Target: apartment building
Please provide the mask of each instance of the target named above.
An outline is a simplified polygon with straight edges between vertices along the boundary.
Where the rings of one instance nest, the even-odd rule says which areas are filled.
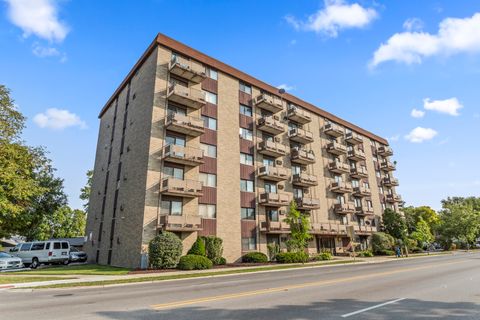
[[[246,251],[267,251],[267,243],[274,242],[284,245],[289,236],[289,225],[283,221],[291,201],[295,201],[299,209],[310,215],[312,239],[308,250],[312,253],[327,250],[339,255],[349,249],[353,240],[366,246],[372,233],[376,232],[384,208],[398,209],[402,199],[395,191],[399,181],[392,176],[396,165],[391,161],[392,151],[386,140],[336,116],[159,33],[100,112],[100,124],[87,226],[88,241],[85,248],[93,262],[118,266],[141,267],[150,239],[163,230],[174,232],[182,239],[186,252],[199,235],[216,235],[224,240],[224,255],[229,262],[237,261]],[[353,239],[346,232],[353,226]]]

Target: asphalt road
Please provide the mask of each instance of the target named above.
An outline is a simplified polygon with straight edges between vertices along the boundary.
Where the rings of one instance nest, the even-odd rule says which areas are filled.
[[[407,259],[378,264],[348,265],[252,274],[236,275],[199,279],[193,279],[100,288],[40,290],[25,292],[12,290],[0,292],[0,319],[177,319],[203,319],[230,319],[239,320],[272,319],[276,320],[301,319],[480,319],[480,252],[421,258]]]

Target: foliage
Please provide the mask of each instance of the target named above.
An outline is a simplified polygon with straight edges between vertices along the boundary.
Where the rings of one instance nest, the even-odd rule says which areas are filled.
[[[385,250],[392,250],[394,246],[395,242],[395,239],[390,235],[382,232],[377,232],[372,235],[372,245],[373,253],[376,254],[384,254]]]
[[[424,248],[424,249],[428,247],[430,243],[432,243],[434,239],[429,226],[426,221],[425,221],[420,217],[415,228],[416,229],[415,231],[411,233],[410,237],[415,240],[417,241],[419,247]]]
[[[195,255],[206,256],[206,253],[204,241],[201,237],[198,237],[190,249],[187,254],[190,255]]]
[[[273,261],[278,253],[280,253],[280,246],[278,243],[274,242],[267,244],[267,247],[269,259],[271,261]]]
[[[91,190],[93,179],[93,170],[88,170],[86,174],[87,178],[87,182],[85,186],[81,188],[79,198],[82,200],[87,202],[83,205],[85,213],[88,213],[89,205],[89,201]]]
[[[212,268],[213,264],[211,260],[204,256],[199,255],[187,254],[189,255],[182,256],[179,261],[177,267],[178,269],[183,270],[199,270],[208,269]]]
[[[360,257],[373,257],[374,255],[372,251],[370,250],[363,250],[365,251],[361,251],[356,254]]]
[[[290,238],[287,242],[288,251],[297,252],[303,252],[308,245],[309,240],[312,239],[312,235],[309,233],[310,227],[310,223],[308,214],[303,213],[297,210],[296,202],[292,200],[290,206],[286,219],[284,221],[290,225]]]
[[[278,254],[277,253],[276,260],[277,262],[282,263],[304,263],[308,261],[309,257],[307,253],[305,252],[282,252]]]
[[[0,141],[4,141],[12,143],[18,140],[25,126],[25,118],[22,113],[18,111],[16,105],[15,107],[14,101],[10,96],[10,90],[3,85],[0,85]]]
[[[207,236],[203,238],[205,242],[206,255],[208,259],[209,259],[216,265],[220,264],[222,258],[223,252],[223,241],[221,238],[214,236]]]
[[[247,263],[266,263],[268,262],[268,258],[264,253],[258,252],[250,252],[242,256],[242,262]]]
[[[178,264],[180,257],[182,253],[182,241],[174,234],[170,232],[163,232],[150,241],[149,246],[149,259],[151,267],[156,268],[164,269],[169,268],[174,268]]]
[[[407,207],[402,210],[404,214],[407,227],[409,234],[413,233],[416,229],[417,225],[421,219],[426,222],[432,232],[435,230],[439,222],[439,216],[436,211],[431,208],[427,206],[422,206],[418,207]]]
[[[381,250],[375,253],[377,255],[391,256],[395,255],[395,251],[391,250]]]
[[[438,231],[441,240],[446,248],[450,247],[452,243],[457,242],[467,244],[473,244],[475,240],[480,234],[480,198],[472,198],[450,198],[442,201],[443,208],[440,212],[440,222],[438,227]]]
[[[217,266],[218,265],[226,265],[227,263],[227,262],[226,258],[222,257],[218,260]]]
[[[323,261],[332,260],[333,258],[331,252],[327,251],[323,251],[314,257],[314,260],[319,261]]]
[[[388,208],[383,212],[383,227],[386,233],[392,236],[397,239],[405,239],[407,235],[407,226],[405,220],[400,213]]]
[[[418,245],[419,245],[417,240],[412,238],[409,238],[405,239],[404,243],[409,251],[415,252],[419,250]]]

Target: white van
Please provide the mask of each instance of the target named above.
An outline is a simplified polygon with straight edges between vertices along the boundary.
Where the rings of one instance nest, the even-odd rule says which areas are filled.
[[[10,250],[11,255],[21,258],[24,265],[29,266],[34,269],[38,267],[41,264],[50,264],[59,263],[68,264],[69,260],[70,246],[69,242],[65,241],[38,241],[34,242],[29,242],[18,244]]]

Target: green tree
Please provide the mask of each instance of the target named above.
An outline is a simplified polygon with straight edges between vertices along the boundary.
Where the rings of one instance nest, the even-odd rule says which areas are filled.
[[[401,239],[402,240],[406,238],[407,234],[407,226],[405,220],[400,213],[388,208],[383,212],[383,227],[386,233],[390,234],[392,236],[397,239]]]
[[[419,246],[419,247],[423,248],[428,247],[429,244],[432,243],[434,238],[431,232],[431,231],[430,227],[426,221],[421,218],[420,219],[416,225],[415,230],[415,231],[411,233],[410,237],[415,240],[416,240]]]
[[[87,182],[85,186],[82,189],[81,187],[80,199],[87,202],[83,205],[84,206],[84,210],[87,214],[88,213],[89,203],[89,201],[91,190],[93,178],[93,170],[88,170],[86,174],[87,178]]]
[[[13,142],[18,141],[21,133],[25,126],[25,118],[22,113],[18,111],[14,103],[14,101],[10,96],[10,90],[3,85],[0,85],[0,140],[9,142]]]
[[[287,247],[289,251],[296,252],[303,252],[308,247],[308,243],[312,238],[309,232],[310,228],[310,223],[308,214],[303,213],[297,210],[297,206],[295,201],[291,201],[289,209],[287,216],[284,221],[290,225],[291,235],[289,240],[287,240]]]
[[[460,201],[458,197],[453,201],[442,201],[443,206],[443,210],[440,211],[440,223],[438,230],[441,239],[445,246],[449,247],[453,242],[458,241],[464,244],[473,244],[480,233],[480,210],[476,210],[476,204],[475,200],[471,198]]]
[[[431,208],[427,206],[414,207],[410,206],[412,207],[407,207],[402,210],[404,214],[406,223],[407,224],[408,232],[411,233],[415,231],[418,223],[421,219],[426,222],[429,227],[431,231],[435,230],[438,225],[439,221],[439,217],[436,211]]]

